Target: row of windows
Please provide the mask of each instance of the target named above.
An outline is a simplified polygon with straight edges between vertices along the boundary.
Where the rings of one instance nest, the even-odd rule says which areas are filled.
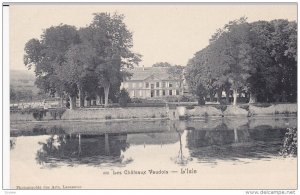
[[[168,82],[170,83],[162,82],[158,82],[152,83],[146,82],[145,84],[145,88],[151,88],[151,89],[163,87],[162,88],[170,87],[169,88],[177,86],[175,87],[181,87],[181,83],[176,83]],[[141,88],[143,87],[143,83],[125,83],[124,87],[127,88],[127,87],[130,88]]]
[[[151,90],[150,92],[150,96],[153,97],[165,96],[170,95],[168,96],[176,95],[180,95],[180,94],[179,90],[176,90],[174,94],[173,91],[174,90]],[[140,97],[144,96],[142,94],[142,90],[132,90],[131,94],[132,94],[133,97]]]
[[[167,82],[162,82],[161,87],[164,88],[167,86],[166,83]],[[156,82],[155,85],[156,88],[159,88],[160,86],[160,82]],[[168,87],[173,87],[173,83],[169,82],[168,85]],[[149,88],[149,84],[147,81],[145,84],[146,89],[147,88]],[[155,88],[154,87],[154,84],[151,84],[151,89]],[[178,84],[177,85],[178,87]]]
[[[175,94],[173,94],[173,90],[162,90],[162,96],[166,96],[166,91],[168,94],[168,95],[172,96],[172,95],[176,95]],[[160,90],[155,90],[151,90],[151,97],[154,97],[154,91],[155,91],[155,95],[156,97],[161,96],[160,94]],[[177,95],[179,95],[179,90],[176,90],[176,94]]]

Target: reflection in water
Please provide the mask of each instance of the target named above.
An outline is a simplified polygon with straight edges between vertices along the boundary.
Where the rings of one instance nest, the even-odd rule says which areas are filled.
[[[178,155],[176,157],[172,157],[171,160],[176,164],[178,164],[182,166],[187,166],[185,165],[189,164],[187,163],[193,159],[190,157],[186,157],[183,153],[183,149],[182,138],[183,132],[177,131],[176,131],[178,135],[179,143],[179,147],[180,145]]]
[[[143,161],[148,154],[157,154],[162,150],[167,157],[168,161],[163,162],[183,166],[192,163],[215,163],[220,160],[231,160],[271,158],[278,156],[286,128],[296,125],[296,118],[286,119],[269,119],[245,119],[241,120],[237,119],[226,119],[190,121],[144,121],[105,123],[92,123],[76,122],[76,124],[67,122],[54,125],[47,123],[30,124],[26,126],[26,130],[17,130],[11,132],[11,149],[13,149],[19,136],[36,136],[45,135],[49,136],[45,141],[39,142],[40,148],[36,153],[36,161],[44,167],[52,167],[64,165],[73,166],[78,165],[82,165],[106,167],[120,167],[134,163],[138,160]],[[133,151],[140,151],[140,146],[143,146],[143,152],[138,154]],[[32,139],[28,139],[29,142],[34,142]],[[129,146],[131,152],[128,152]]]
[[[16,144],[16,138],[12,138],[14,137],[10,138],[10,150],[14,149],[14,148]]]
[[[251,158],[249,159],[269,158],[272,156],[277,156],[279,151],[282,144],[282,139],[287,129],[263,129],[265,130],[251,129],[240,130],[236,129],[230,130],[204,131],[188,131],[187,138],[187,145],[190,150],[191,156],[197,158],[201,162],[213,161],[221,159],[226,160],[236,160],[240,158]]]
[[[103,166],[109,166],[110,164],[114,164],[114,166],[121,166],[131,162],[131,159],[123,159],[122,151],[123,153],[130,146],[126,141],[126,134],[112,135],[105,134],[101,135],[93,135],[75,134],[77,135],[69,134],[69,135],[66,134],[62,135],[53,135],[48,138],[45,143],[39,143],[43,147],[37,151],[36,159],[39,164],[50,164],[50,166],[56,166],[62,163],[72,166],[76,164],[86,164],[96,166],[100,165]]]

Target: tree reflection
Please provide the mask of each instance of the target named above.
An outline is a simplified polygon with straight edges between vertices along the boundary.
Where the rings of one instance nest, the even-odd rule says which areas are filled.
[[[14,138],[10,138],[10,150],[13,150],[15,147],[16,143],[16,139]]]
[[[51,135],[44,143],[40,142],[39,144],[43,147],[37,151],[36,158],[37,162],[43,165],[58,166],[64,164],[71,166],[81,164],[85,164],[95,166],[122,166],[131,162],[133,159],[124,159],[124,156],[122,154],[130,145],[126,142],[127,136],[126,134],[105,134],[99,135],[73,134],[65,135]]]
[[[280,147],[281,142],[282,134],[280,129],[246,129],[248,128],[241,129],[235,128],[231,129],[225,128],[224,129],[210,130],[196,130],[188,131],[187,138],[187,146],[190,150],[190,155],[196,158],[200,161],[208,161],[210,162],[218,159],[229,160],[237,160],[241,158],[254,158],[252,159],[268,158],[273,155],[277,155]]]
[[[172,157],[171,160],[176,164],[178,164],[182,166],[187,166],[185,165],[189,164],[187,163],[193,159],[189,157],[187,157],[183,154],[183,150],[182,135],[185,132],[183,131],[179,131],[179,130],[175,128],[178,135],[179,143],[179,151],[177,156],[176,157]]]

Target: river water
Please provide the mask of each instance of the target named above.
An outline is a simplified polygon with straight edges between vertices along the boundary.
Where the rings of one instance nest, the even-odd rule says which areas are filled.
[[[256,118],[218,118],[184,121],[155,120],[151,121],[119,121],[109,122],[87,121],[60,121],[11,123],[10,178],[12,188],[28,188],[33,187],[45,189],[79,188],[83,189],[130,188],[185,188],[208,189],[215,188],[219,189],[280,188],[296,188],[296,179],[297,159],[293,157],[283,158],[279,154],[287,128],[297,126],[297,117],[258,117]],[[283,182],[279,178],[284,177],[289,180]]]

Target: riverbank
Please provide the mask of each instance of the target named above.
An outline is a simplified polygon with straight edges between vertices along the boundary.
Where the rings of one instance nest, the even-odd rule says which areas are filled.
[[[12,122],[10,125],[11,130],[9,134],[13,137],[23,135],[23,136],[40,135],[63,134],[75,134],[80,133],[93,135],[107,133],[135,133],[146,132],[150,133],[159,132],[181,132],[185,130],[210,131],[215,132],[215,133],[221,130],[230,133],[230,130],[248,131],[250,129],[258,129],[262,130],[271,129],[283,129],[297,127],[297,117],[270,116],[268,117],[234,117],[220,118],[214,117],[203,119],[195,119],[183,121],[182,120],[142,119],[123,120],[119,119],[108,121],[102,120],[68,120],[60,121],[56,120],[48,121],[42,121]]]
[[[205,106],[207,105],[201,106],[189,107],[181,108],[180,116],[184,118],[191,118],[208,117],[212,116],[223,117],[233,117],[237,116],[241,117],[264,116],[287,115],[285,116],[293,115],[297,115],[297,104],[261,104],[251,105],[244,104],[235,106],[231,105],[223,105]]]
[[[192,106],[182,106],[172,109],[165,107],[141,107],[119,108],[84,108],[73,110],[67,110],[62,113],[59,120],[103,120],[107,121],[120,119],[124,120],[141,119],[145,120],[148,119],[169,119],[174,120],[213,117],[242,117],[265,116],[275,116],[279,115],[290,116],[297,116],[297,104],[279,104],[257,105],[246,105],[244,104],[235,106],[229,105],[214,105]],[[10,112],[10,122],[30,121],[34,121],[38,120],[33,116],[33,113],[27,112]],[[55,120],[50,112],[45,112],[40,120],[46,121]]]

